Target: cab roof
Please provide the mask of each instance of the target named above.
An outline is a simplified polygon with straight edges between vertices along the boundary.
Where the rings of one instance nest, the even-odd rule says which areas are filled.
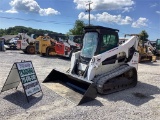
[[[96,29],[100,30],[104,29],[102,30],[106,30],[118,32],[120,31],[117,29],[110,28],[101,26],[87,26],[83,28],[86,30],[98,30]]]

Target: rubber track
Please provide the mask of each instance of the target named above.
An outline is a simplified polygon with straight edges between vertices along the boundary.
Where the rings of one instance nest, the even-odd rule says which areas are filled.
[[[98,76],[97,77],[93,79],[93,81],[96,85],[97,87],[97,91],[102,94],[108,94],[112,93],[113,92],[106,93],[103,92],[103,86],[107,81],[112,79],[130,70],[134,68],[132,67],[127,65],[124,65],[120,66],[117,68],[113,70],[111,70],[111,71]],[[114,92],[116,92],[116,90],[113,91]],[[117,90],[117,91],[121,91],[119,90]]]

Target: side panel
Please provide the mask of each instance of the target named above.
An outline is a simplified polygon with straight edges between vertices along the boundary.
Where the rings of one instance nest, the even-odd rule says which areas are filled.
[[[105,73],[110,71],[116,68],[121,64],[118,63],[113,64],[103,65],[102,64],[101,69],[100,71],[96,71],[96,75]]]
[[[40,43],[41,46],[40,53],[46,53],[46,48],[49,46],[51,46],[51,44],[49,40],[45,41],[47,40],[41,40],[41,45]]]
[[[26,48],[29,44],[25,41],[21,41],[21,48],[22,50],[26,49]]]
[[[21,49],[21,40],[18,40],[17,43],[17,49]]]
[[[40,43],[37,39],[37,41],[35,41],[35,49],[36,53],[38,53],[40,49],[39,46],[40,48]]]
[[[139,57],[139,53],[138,52],[134,52],[134,54],[130,62],[128,62],[129,65],[135,67],[137,71],[138,69]]]
[[[26,48],[29,44],[25,41],[27,40],[18,40],[17,43],[17,49],[22,49],[22,50],[26,49]]]
[[[57,54],[62,55],[66,54],[65,53],[65,47],[63,43],[57,42],[55,46],[55,50]]]

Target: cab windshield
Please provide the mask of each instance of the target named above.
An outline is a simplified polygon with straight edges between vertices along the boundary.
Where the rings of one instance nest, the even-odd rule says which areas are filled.
[[[85,34],[83,40],[83,47],[81,51],[81,55],[82,57],[91,58],[93,57],[96,51],[98,40],[97,42],[98,38],[98,33],[96,32],[88,32],[86,33]]]
[[[157,39],[156,45],[156,49],[160,50],[160,39]]]

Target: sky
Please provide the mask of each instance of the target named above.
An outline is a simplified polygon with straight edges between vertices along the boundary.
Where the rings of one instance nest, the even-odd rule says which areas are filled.
[[[91,1],[85,0],[0,0],[0,29],[3,29],[16,26],[20,26],[31,27],[37,29],[51,30],[52,31],[62,33],[66,33],[73,28],[76,20],[83,20],[88,25],[88,12],[85,11],[90,8],[89,7],[88,3],[90,3],[91,12],[90,16],[91,20],[90,23],[94,25],[98,25],[112,28],[121,30],[120,31],[118,36],[122,37],[126,34],[139,34],[142,30],[146,30],[149,36],[149,40],[155,41],[158,38],[160,38],[160,0],[89,0]]]

